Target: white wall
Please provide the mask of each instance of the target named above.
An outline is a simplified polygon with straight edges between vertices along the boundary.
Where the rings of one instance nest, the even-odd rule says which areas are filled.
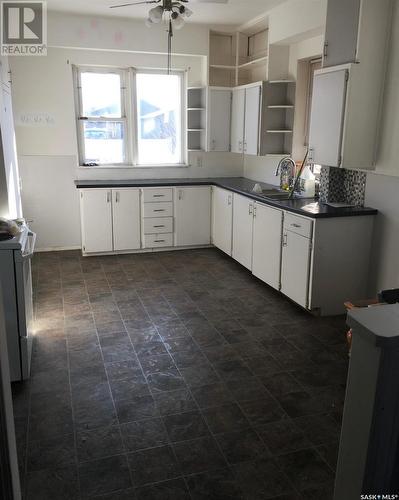
[[[272,9],[269,14],[269,43],[274,44],[279,43],[290,44],[322,34],[324,31],[327,7],[327,0],[291,0],[280,5]]]
[[[34,220],[32,227],[38,234],[37,249],[76,247],[80,245],[79,209],[74,179],[126,179],[228,176],[241,176],[242,172],[242,155],[207,153],[201,154],[189,153],[189,167],[167,168],[111,168],[92,169],[79,167],[78,162],[72,64],[94,64],[127,67],[151,67],[162,68],[165,64],[165,56],[161,55],[121,52],[49,48],[47,57],[15,57],[11,62],[13,77],[13,102],[20,167],[23,190],[23,206],[25,218]],[[175,68],[188,70],[188,85],[198,85],[202,83],[205,60],[204,56],[174,56],[173,63]],[[23,117],[29,114],[39,114],[49,118],[48,124],[29,126],[23,125]],[[34,82],[29,88],[25,82]],[[202,166],[197,166],[198,156]]]
[[[373,252],[373,261],[370,271],[370,293],[372,294],[381,289],[394,287],[399,288],[399,166],[399,53],[397,49],[399,42],[399,4],[395,1],[392,22],[392,29],[385,87],[377,162],[375,172],[367,174],[366,204],[379,209],[379,214],[376,219]]]

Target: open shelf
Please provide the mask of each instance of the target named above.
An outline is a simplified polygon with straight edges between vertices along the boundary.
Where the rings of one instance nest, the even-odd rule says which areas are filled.
[[[285,129],[278,129],[272,130],[274,129],[270,129],[265,131],[268,133],[274,133],[278,134],[291,133],[293,132],[293,130]]]
[[[295,83],[295,80],[286,80],[280,79],[282,80],[271,80],[267,82],[270,84],[280,84],[291,83]]]
[[[294,105],[286,104],[288,105],[268,105],[267,107],[270,109],[294,109]]]
[[[187,151],[201,151],[205,150],[206,122],[206,89],[203,87],[189,87],[187,90]]]
[[[238,68],[241,69],[267,64],[268,56],[263,56],[243,63],[238,65]]]
[[[221,69],[231,70],[235,70],[235,66],[229,65],[220,65],[212,64],[211,63],[210,68]]]

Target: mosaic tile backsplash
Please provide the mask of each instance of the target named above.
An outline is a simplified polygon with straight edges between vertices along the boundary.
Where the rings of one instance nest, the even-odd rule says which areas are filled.
[[[327,202],[346,203],[359,206],[363,206],[365,201],[366,173],[363,172],[323,166],[321,169],[320,178],[320,202]]]

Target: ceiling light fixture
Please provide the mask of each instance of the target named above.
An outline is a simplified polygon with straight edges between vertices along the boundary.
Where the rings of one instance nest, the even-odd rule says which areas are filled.
[[[185,23],[185,19],[190,17],[193,13],[185,4],[187,4],[189,0],[181,0],[177,1],[169,0],[151,0],[147,1],[141,1],[137,2],[111,6],[110,8],[116,8],[134,5],[149,4],[160,4],[155,7],[151,8],[145,23],[147,27],[151,27],[155,24],[160,24],[163,20],[167,25],[168,44],[167,53],[167,71],[169,75],[171,72],[172,42],[174,28],[175,29],[181,29]]]

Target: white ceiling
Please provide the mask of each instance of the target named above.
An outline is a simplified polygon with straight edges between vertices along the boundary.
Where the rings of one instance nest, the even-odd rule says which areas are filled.
[[[201,3],[194,0],[190,0],[189,4],[190,8],[194,13],[189,22],[215,24],[230,24],[241,25],[255,18],[264,13],[268,10],[282,3],[287,0],[228,0],[227,4],[217,3],[202,3],[205,0],[199,0]],[[47,0],[48,9],[50,10],[83,14],[106,16],[112,16],[128,18],[146,18],[148,11],[154,5],[143,5],[131,6],[118,9],[109,9],[110,5],[127,3],[134,0]]]

